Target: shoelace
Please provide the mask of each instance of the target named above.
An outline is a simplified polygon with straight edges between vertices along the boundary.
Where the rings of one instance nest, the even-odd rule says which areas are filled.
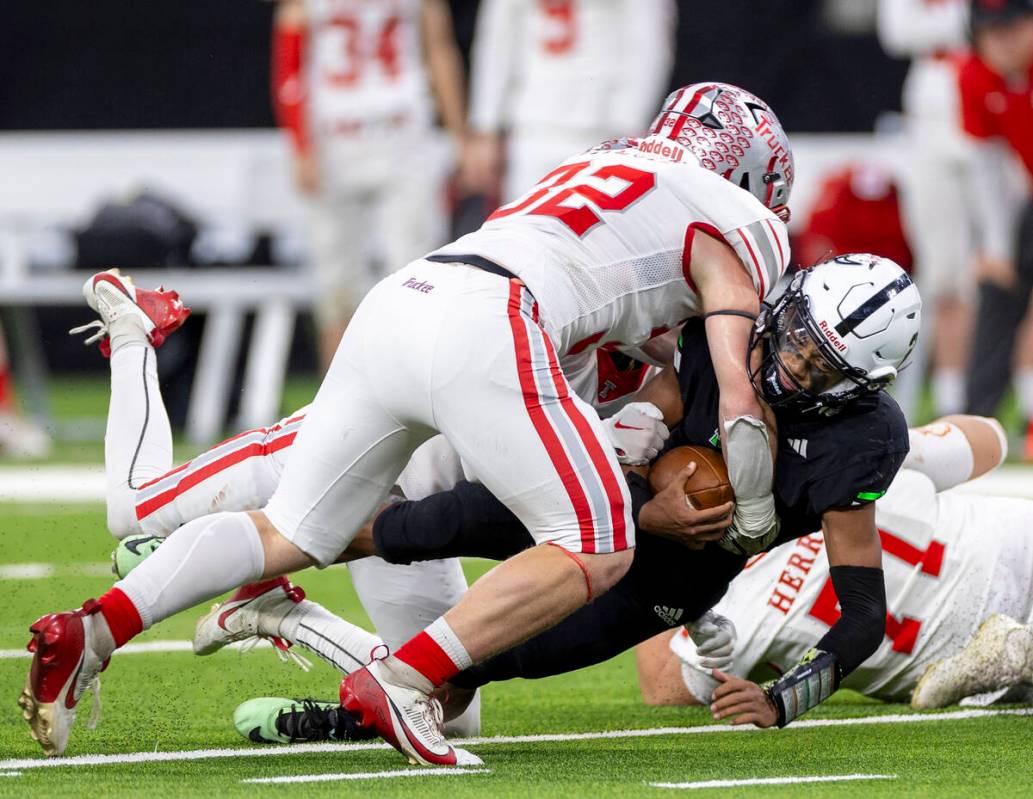
[[[299,740],[306,741],[324,741],[331,738],[334,726],[330,717],[330,709],[321,707],[315,700],[307,699],[301,701],[302,709],[299,713],[293,705],[291,711],[282,711],[276,719],[276,726],[281,733],[287,735],[291,744]]]
[[[418,722],[418,729],[431,741],[432,745],[436,746],[444,742],[443,721],[443,710],[439,701],[435,698],[427,698],[416,699],[414,711],[418,716],[413,720]]]
[[[293,663],[307,673],[312,667],[312,662],[296,651],[291,643],[279,637],[260,635],[255,635],[242,640],[238,650],[241,655],[249,654],[263,641],[268,641],[272,646],[274,651],[283,663]]]
[[[69,329],[69,335],[87,334],[91,330],[95,332],[84,340],[84,345],[90,345],[99,341],[108,336],[108,329],[106,324],[100,320],[95,320],[89,323]]]

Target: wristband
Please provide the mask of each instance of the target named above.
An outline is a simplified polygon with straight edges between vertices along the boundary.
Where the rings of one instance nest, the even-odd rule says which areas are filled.
[[[827,699],[839,686],[839,665],[835,655],[816,649],[811,649],[800,663],[776,681],[765,686],[766,692],[776,708],[778,715],[777,726],[781,728]]]

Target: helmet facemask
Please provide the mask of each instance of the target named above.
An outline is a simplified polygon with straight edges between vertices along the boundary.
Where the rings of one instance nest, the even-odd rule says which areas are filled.
[[[894,369],[877,369],[877,375],[852,366],[832,347],[819,329],[810,311],[808,298],[802,289],[804,275],[801,271],[775,306],[764,310],[755,325],[750,342],[750,353],[758,343],[763,347],[760,363],[751,373],[751,380],[756,391],[771,407],[791,409],[800,413],[817,410],[832,412],[859,397],[880,390],[897,375]]]

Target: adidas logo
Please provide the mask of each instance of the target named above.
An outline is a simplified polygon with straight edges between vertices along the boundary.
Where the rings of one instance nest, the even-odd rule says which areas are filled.
[[[807,451],[808,439],[791,439],[788,439],[788,441],[790,448],[803,458],[807,458]]]
[[[661,619],[670,626],[677,626],[684,613],[684,609],[657,605],[653,609]]]

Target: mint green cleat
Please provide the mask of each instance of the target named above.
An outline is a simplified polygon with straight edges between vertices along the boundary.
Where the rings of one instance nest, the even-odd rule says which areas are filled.
[[[338,702],[322,702],[310,699],[294,700],[283,698],[262,697],[246,701],[236,708],[233,718],[235,728],[241,736],[255,743],[285,743],[332,741],[351,741],[366,740],[376,737],[375,729],[361,727],[350,712],[342,708]]]
[[[116,548],[112,553],[112,572],[120,578],[124,578],[134,569],[155,551],[162,544],[165,539],[161,537],[149,535],[134,535],[121,540]]]

